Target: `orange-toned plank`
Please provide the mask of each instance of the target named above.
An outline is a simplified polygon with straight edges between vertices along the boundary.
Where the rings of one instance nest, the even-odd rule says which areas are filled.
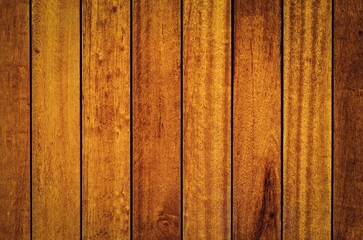
[[[158,1],[148,0],[142,0],[133,2],[133,114],[133,230],[135,239],[179,239],[180,233],[180,190],[181,186],[180,179],[180,79],[180,2],[176,0],[162,0]]]
[[[363,239],[363,74],[362,70],[363,56],[363,2],[360,0],[335,0],[334,40],[334,83],[334,152],[334,239]]]
[[[183,232],[186,239],[230,239],[231,235],[231,128],[231,1],[187,0],[184,3],[184,40],[184,87],[183,91],[184,99],[184,127],[183,131],[184,141],[184,227]]]
[[[30,170],[29,166],[30,162],[30,111],[29,64],[29,1],[23,0],[1,0],[0,5],[0,53],[1,51],[0,63],[0,175],[0,239],[30,239]]]
[[[130,234],[130,123],[130,1],[126,0],[109,1],[105,0],[83,0],[83,107],[83,221],[83,239],[128,239]]]
[[[32,96],[33,102],[33,192],[33,239],[79,239],[80,235],[80,68],[80,28],[79,1],[67,0],[62,1],[32,0],[33,44],[32,48],[33,60]]]
[[[234,61],[235,65],[234,84],[234,154],[233,159],[234,163],[233,198],[234,202],[233,211],[234,239],[280,239],[281,231],[280,217],[281,211],[281,155],[280,151],[281,147],[281,56],[280,52],[281,30],[281,10],[280,1],[266,1],[262,0],[254,1],[235,0],[234,15]]]
[[[331,100],[332,42],[332,1],[328,0],[315,1],[285,0],[284,5],[284,120],[284,171],[284,196],[283,223],[284,239],[330,239],[331,233],[331,157],[331,118],[332,104]]]

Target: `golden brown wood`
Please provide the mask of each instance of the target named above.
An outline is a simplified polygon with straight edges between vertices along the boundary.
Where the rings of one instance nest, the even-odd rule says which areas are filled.
[[[363,127],[363,74],[362,70],[363,56],[363,3],[359,0],[336,0],[335,5],[334,56],[335,61],[334,74],[334,118],[334,229],[334,239],[363,239]]]
[[[180,233],[180,189],[181,185],[180,180],[180,72],[180,2],[176,0],[162,0],[158,1],[148,0],[134,1],[133,12],[133,165],[133,191],[134,195],[133,210],[133,221],[134,239],[179,239]]]
[[[80,72],[79,68],[80,54],[80,30],[79,1],[67,0],[61,1],[33,0],[33,11],[32,15],[33,31],[33,44],[32,48],[33,60],[33,152],[33,239],[79,239],[80,235],[80,87]]]
[[[185,0],[184,5],[184,92],[184,127],[183,131],[184,141],[184,227],[183,231],[185,239],[230,239],[231,235],[231,149],[231,49],[231,5],[230,1]]]
[[[105,0],[83,0],[83,115],[83,206],[83,239],[128,239],[130,234],[130,145],[130,5],[130,1],[126,0],[111,1]]]
[[[29,166],[30,160],[30,138],[29,125],[30,107],[29,68],[29,1],[23,0],[2,0],[0,3],[0,50],[1,54],[0,59],[0,239],[30,239],[30,170]]]
[[[331,129],[331,69],[331,56],[332,38],[331,23],[332,5],[330,0],[314,1],[286,0],[284,4],[284,144],[284,210],[283,233],[285,239],[330,239],[331,233]]]
[[[234,87],[234,170],[234,187],[233,191],[234,197],[234,219],[234,239],[279,239],[281,230],[280,217],[281,211],[280,207],[281,181],[281,114],[281,75],[280,67],[281,13],[279,1],[249,1],[235,0],[234,35],[234,58],[235,64]]]

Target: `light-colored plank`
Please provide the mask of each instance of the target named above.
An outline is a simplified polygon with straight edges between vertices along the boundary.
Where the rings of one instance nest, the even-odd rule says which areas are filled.
[[[2,0],[0,3],[0,50],[1,54],[0,59],[0,239],[30,239],[30,165],[30,117],[29,54],[29,1],[23,0]]]
[[[83,231],[83,239],[128,239],[130,234],[130,91],[130,1],[126,0],[109,1],[105,0],[83,0],[83,116]]]
[[[134,239],[180,239],[180,190],[181,186],[180,177],[180,86],[180,43],[180,2],[176,0],[143,0],[134,2],[133,11],[133,165],[133,194],[134,198],[133,207],[133,221]]]
[[[283,233],[285,239],[330,239],[331,233],[331,156],[331,118],[332,104],[331,100],[332,42],[332,4],[330,0],[313,1],[285,0],[284,5],[284,120],[284,167],[283,171],[284,186]]]
[[[363,57],[363,2],[360,0],[336,0],[335,5],[334,36],[335,40],[334,53],[334,80],[335,84],[334,99],[334,219],[334,239],[363,239],[363,73],[362,69]]]
[[[184,204],[183,208],[184,227],[183,231],[185,239],[230,239],[231,235],[231,128],[231,1],[203,0],[194,1],[186,0],[184,4],[184,40],[184,87],[183,91],[184,99],[184,127],[183,131],[184,141]]]
[[[234,61],[235,65],[234,86],[234,170],[233,197],[234,202],[233,211],[234,239],[280,239],[281,231],[280,217],[281,213],[281,133],[281,56],[280,52],[281,30],[281,10],[280,1],[266,1],[262,0],[254,1],[235,0],[234,17]]]
[[[32,48],[33,60],[33,137],[33,239],[79,239],[80,235],[80,67],[80,30],[79,1],[66,0],[62,1],[33,0],[33,11],[32,15],[33,31],[33,44]]]

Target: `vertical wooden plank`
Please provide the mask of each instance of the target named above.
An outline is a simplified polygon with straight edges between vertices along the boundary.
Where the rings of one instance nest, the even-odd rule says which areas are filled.
[[[0,175],[0,239],[30,239],[30,172],[29,168],[30,158],[30,131],[29,133],[30,115],[29,60],[29,2],[25,0],[1,0],[0,5],[0,53],[1,51],[0,63]]]
[[[301,1],[297,0],[284,0],[284,7],[284,123],[284,204],[283,235],[288,239],[330,239],[331,233],[331,126],[332,97],[331,88],[332,54],[331,56],[332,38],[331,26],[332,22],[332,4],[330,0]]]
[[[363,75],[362,71],[363,53],[363,2],[359,0],[347,0],[349,1],[335,0],[334,42],[334,90],[334,181],[334,239],[363,239],[363,156]]]
[[[184,127],[183,131],[184,141],[184,235],[186,239],[230,239],[231,235],[231,122],[231,17],[231,1],[184,0],[184,44],[184,87],[183,91],[184,99]]]
[[[105,0],[83,0],[83,98],[83,206],[83,238],[88,239],[128,239],[130,234],[130,133],[130,22],[130,0],[109,1]]]
[[[234,227],[234,239],[280,239],[281,231],[280,217],[281,211],[281,131],[281,58],[280,50],[281,32],[281,10],[280,1],[249,1],[235,0],[234,45],[234,61],[235,65],[234,84],[234,173],[234,181],[233,185],[234,203],[233,223]]]
[[[79,1],[67,0],[58,1],[38,0],[33,0],[32,22],[33,26],[33,44],[32,48],[33,60],[33,172],[33,235],[35,239],[78,239],[80,235],[80,128],[80,72],[79,68],[80,54]]]
[[[133,117],[133,194],[134,198],[133,209],[133,227],[135,239],[180,239],[180,186],[180,79],[180,2],[176,0],[161,0],[157,1],[147,0],[133,2]]]

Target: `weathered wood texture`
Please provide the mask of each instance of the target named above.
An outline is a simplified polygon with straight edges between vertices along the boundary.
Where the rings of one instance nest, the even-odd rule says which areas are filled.
[[[126,0],[109,1],[105,0],[83,0],[83,116],[83,231],[83,239],[128,239],[130,234],[130,1]]]
[[[1,55],[0,60],[0,239],[30,239],[30,234],[30,133],[29,129],[30,119],[29,56],[29,2],[24,0],[2,0],[0,3],[0,51]]]
[[[33,235],[34,239],[79,239],[80,235],[80,66],[80,29],[79,2],[71,0],[59,1],[33,0],[32,22],[33,26],[33,44],[32,48],[33,60],[33,76],[32,80],[33,106],[33,147],[32,151],[33,157]]]
[[[183,131],[184,141],[184,220],[184,227],[183,231],[185,239],[230,239],[231,235],[231,122],[231,13],[231,1],[184,0],[184,37],[184,72],[184,87],[183,91],[184,101],[184,127]]]
[[[280,1],[249,1],[235,0],[234,33],[234,62],[235,66],[234,83],[234,170],[233,198],[234,220],[234,239],[279,239],[281,228],[280,220],[281,210],[281,155],[280,151],[281,147],[281,61],[280,47],[281,35],[281,16]]]
[[[180,201],[180,190],[181,186],[180,177],[180,98],[181,77],[180,64],[180,2],[176,0],[162,0],[158,1],[146,0],[133,2],[133,114],[133,217],[134,239],[179,239],[181,210]]]
[[[335,39],[334,54],[334,90],[334,168],[334,239],[363,239],[363,74],[362,70],[363,56],[363,2],[359,0],[352,0],[346,1],[340,0],[336,0],[335,3],[334,41]]]
[[[315,1],[285,0],[284,5],[284,132],[284,161],[284,186],[283,232],[285,239],[330,239],[331,233],[331,137],[331,115],[332,107],[331,102],[332,40],[332,4],[330,0]]]

